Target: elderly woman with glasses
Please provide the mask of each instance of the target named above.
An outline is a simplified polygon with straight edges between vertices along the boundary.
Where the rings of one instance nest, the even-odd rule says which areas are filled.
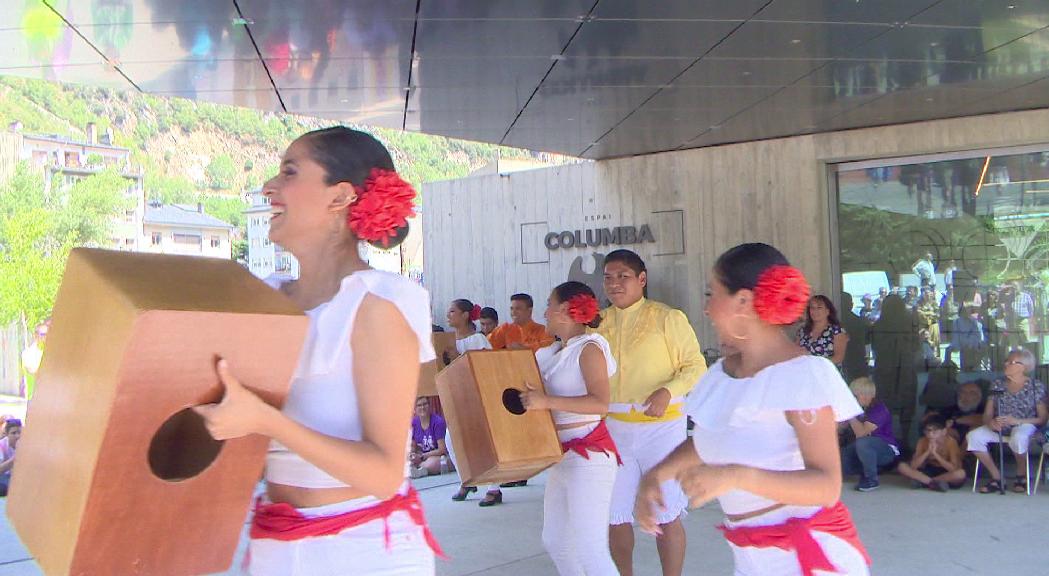
[[[1006,438],[1017,463],[1017,474],[1012,491],[1020,493],[1027,491],[1027,475],[1026,456],[1031,438],[1047,420],[1046,391],[1044,384],[1030,376],[1036,366],[1032,353],[1026,350],[1017,349],[1009,353],[1004,366],[1005,378],[995,381],[983,415],[984,425],[967,433],[968,451],[973,452],[992,477],[980,490],[981,494],[997,492],[1001,486],[1002,474],[988,452],[987,444],[999,441],[999,433]]]

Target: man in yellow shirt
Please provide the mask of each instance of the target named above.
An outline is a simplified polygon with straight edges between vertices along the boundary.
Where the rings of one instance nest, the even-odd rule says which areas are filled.
[[[493,349],[530,349],[534,352],[553,343],[554,339],[546,330],[546,326],[533,321],[533,300],[530,295],[521,293],[511,296],[510,312],[511,322],[500,325],[488,336]]]
[[[554,340],[553,336],[548,333],[545,326],[536,322],[532,319],[534,303],[531,296],[523,293],[511,295],[510,313],[511,322],[500,325],[488,335],[489,341],[493,349],[529,349],[534,352],[552,344]],[[527,480],[502,483],[499,487],[519,487],[527,485]]]
[[[609,342],[619,370],[610,380],[611,396],[607,425],[623,460],[615,478],[610,517],[610,544],[613,558],[622,576],[633,576],[632,558],[634,545],[633,510],[640,478],[688,438],[683,407],[684,398],[705,371],[706,364],[697,338],[683,311],[646,299],[647,272],[643,260],[630,250],[616,250],[607,255],[604,264],[604,290],[612,306],[602,312],[602,321],[597,331]],[[658,519],[661,531],[657,544],[664,576],[681,576],[686,546],[685,532],[680,517],[688,502],[676,480],[663,485],[665,509]]]

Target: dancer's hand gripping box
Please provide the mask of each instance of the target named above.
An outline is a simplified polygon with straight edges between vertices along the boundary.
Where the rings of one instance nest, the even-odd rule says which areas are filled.
[[[239,380],[275,407],[283,404],[309,320],[289,299],[265,285],[236,263],[224,260],[77,249],[70,255],[54,309],[53,322],[15,467],[6,511],[17,532],[46,574],[179,576],[224,571],[230,567],[254,490],[261,476],[269,439],[254,435],[222,442],[213,441],[191,406],[220,401],[224,391],[214,368],[217,355],[226,359]]]
[[[562,453],[551,414],[548,410],[524,411],[518,394],[529,385],[542,392],[544,388],[533,353],[528,350],[500,350],[496,351],[471,351],[453,361],[449,366],[437,374],[437,387],[456,455],[456,465],[464,484],[470,486],[528,479],[560,461]]]

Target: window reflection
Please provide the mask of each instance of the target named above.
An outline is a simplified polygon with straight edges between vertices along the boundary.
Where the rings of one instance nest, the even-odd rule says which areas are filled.
[[[927,402],[931,393],[951,395],[961,381],[992,382],[1011,348],[1027,347],[1042,365],[1049,360],[1049,208],[1049,144],[1044,152],[990,155],[956,160],[919,162],[837,171],[840,261],[843,290],[843,324],[850,336],[844,369],[849,379],[870,374],[877,383],[879,395],[900,419],[901,430],[910,431],[916,410]]]

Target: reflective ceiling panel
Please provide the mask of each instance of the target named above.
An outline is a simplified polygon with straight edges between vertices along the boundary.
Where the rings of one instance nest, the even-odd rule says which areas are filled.
[[[0,74],[91,84],[392,127],[597,158],[637,154],[799,134],[1049,106],[1049,10],[1045,0],[731,0],[455,0],[10,0],[0,3]]]
[[[769,2],[769,0],[664,0],[649,2],[639,2],[635,0],[600,0],[594,9],[593,16],[600,19],[639,20],[745,20],[750,18]]]
[[[1018,32],[1029,32],[1049,25],[1049,13],[1043,0],[940,0],[908,20],[911,24],[939,26],[965,27],[983,30],[989,41],[987,49],[1002,44],[996,40],[999,34],[1014,35]]]
[[[771,3],[755,15],[755,19],[784,22],[789,21],[823,23],[868,23],[891,24],[907,21],[924,8],[936,3],[935,0],[840,0],[806,1],[777,0]]]

